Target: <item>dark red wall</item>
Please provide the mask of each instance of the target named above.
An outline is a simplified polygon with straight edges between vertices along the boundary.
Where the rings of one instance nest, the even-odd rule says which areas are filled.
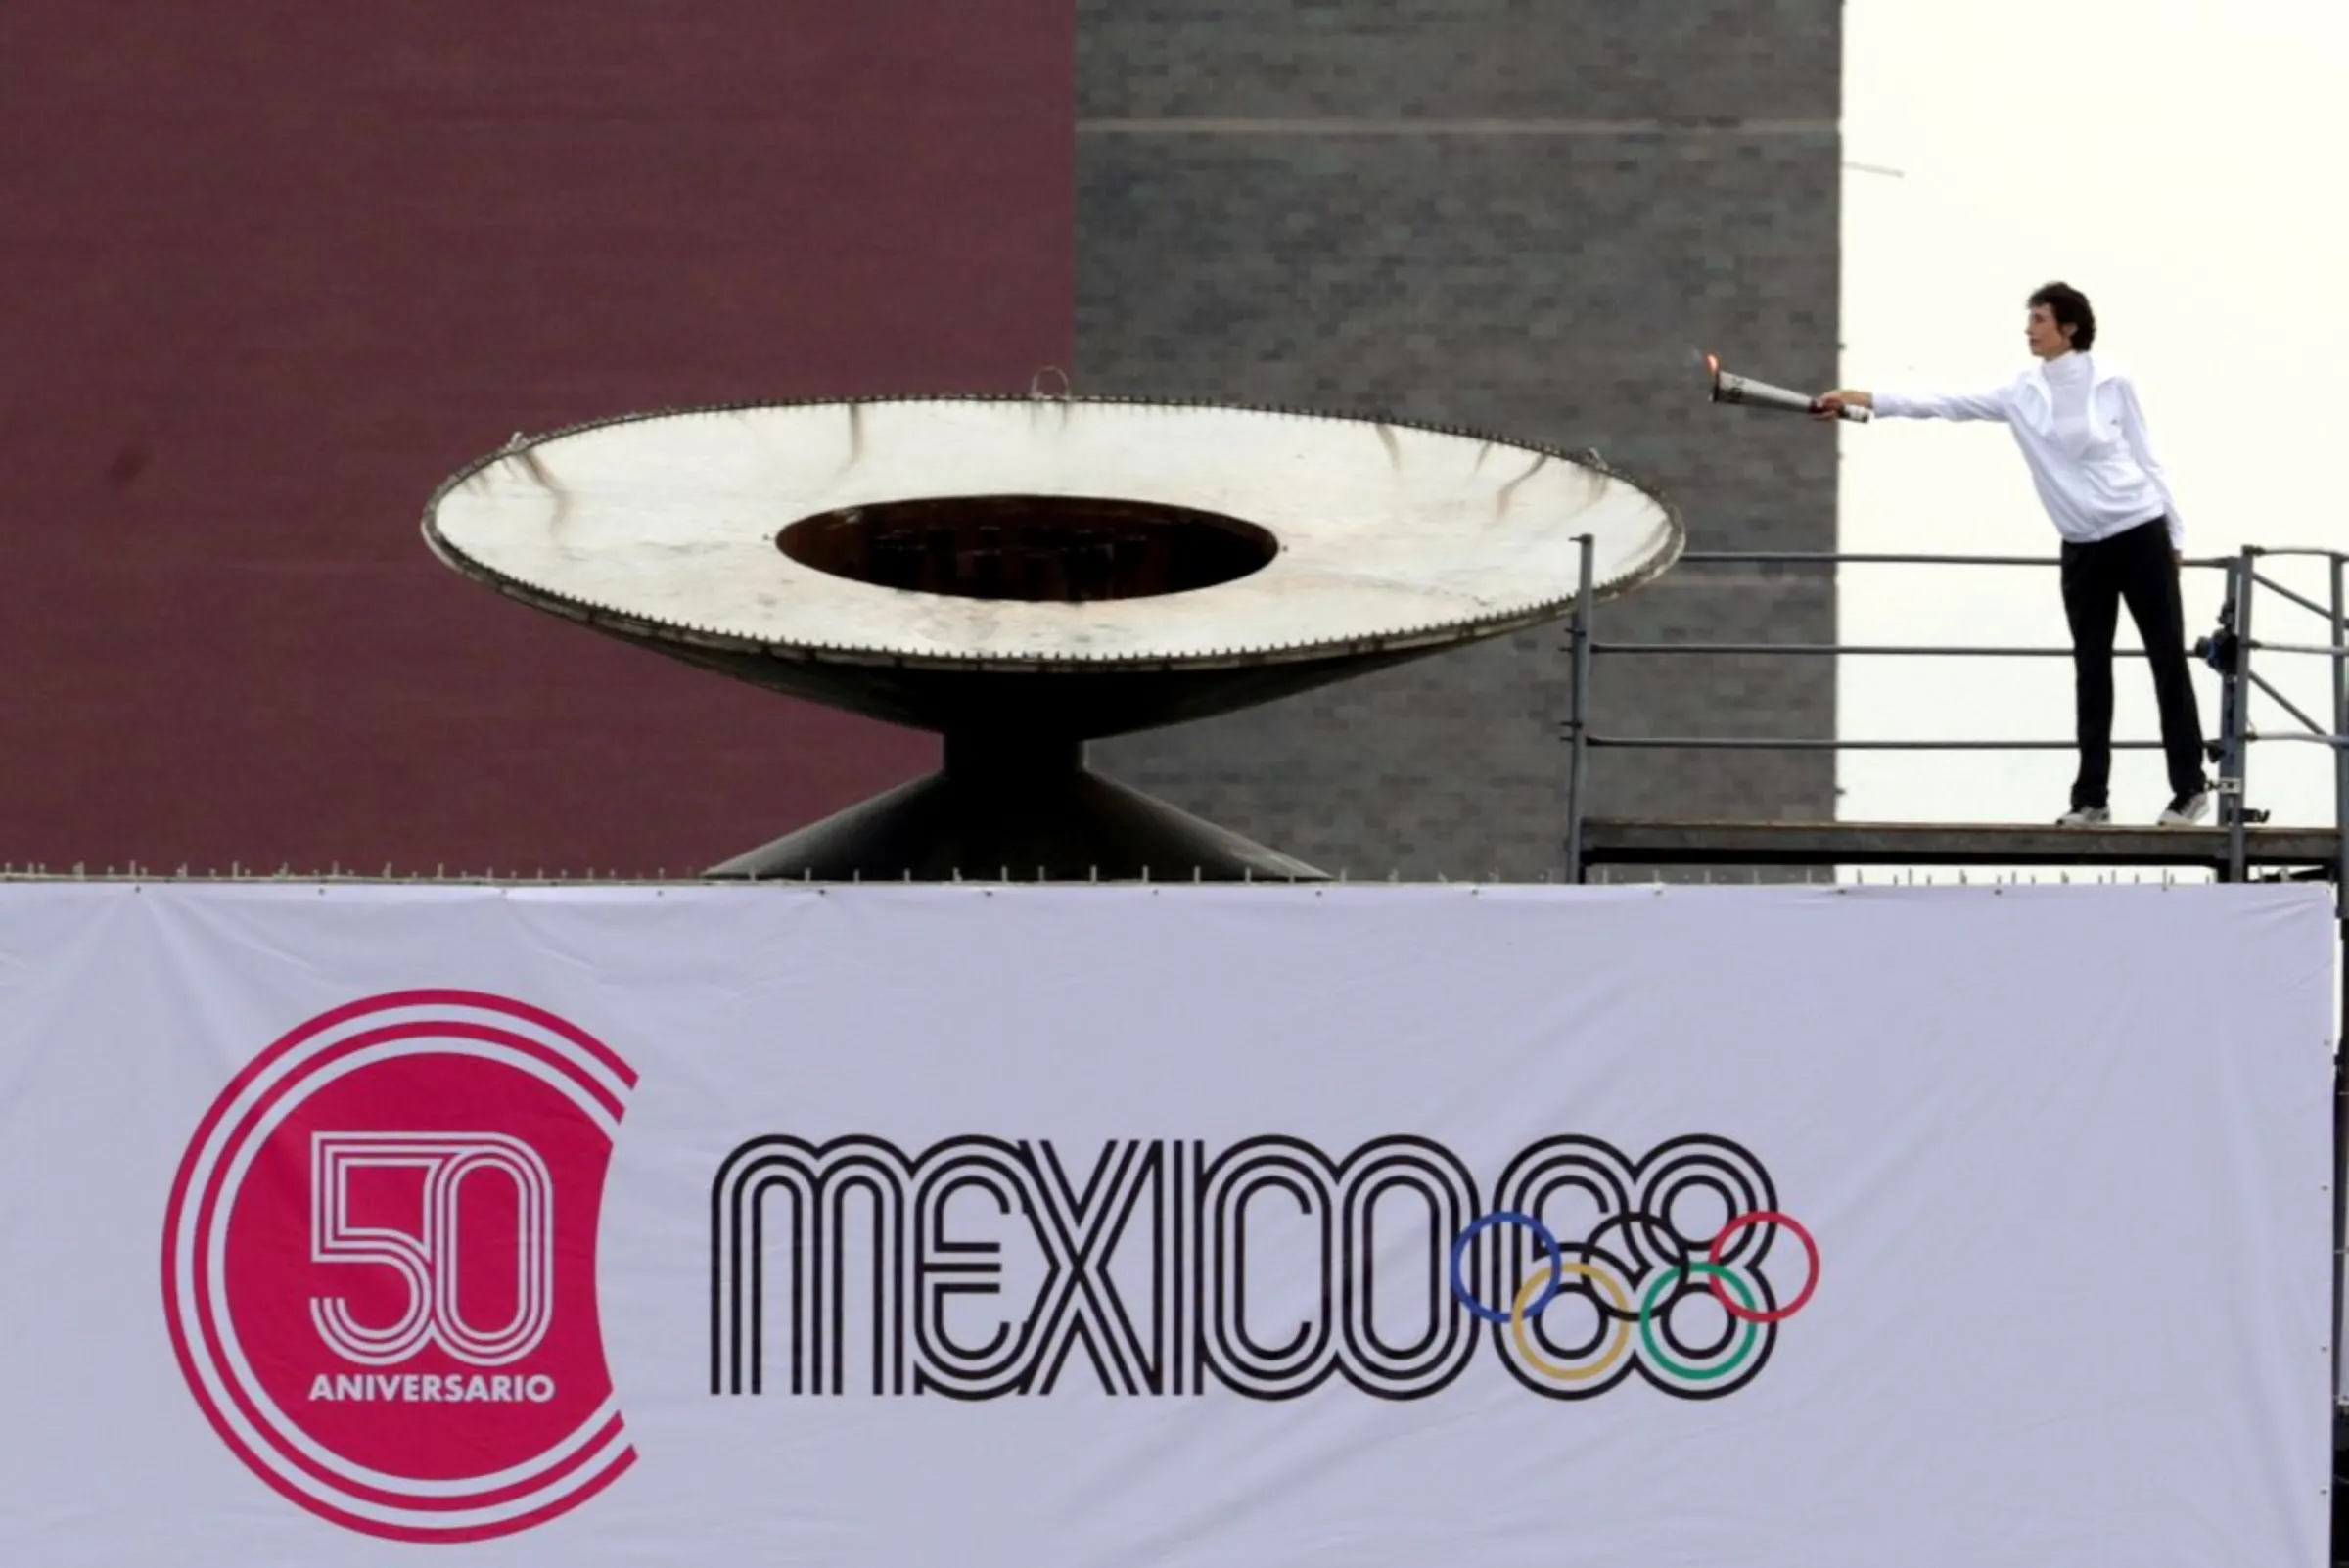
[[[927,766],[932,741],[732,685],[503,602],[433,562],[417,531],[424,499],[445,474],[519,431],[678,402],[918,391],[1021,391],[1040,364],[1068,364],[1072,333],[1073,0],[696,0],[693,4],[534,0],[9,2],[0,13],[0,862],[110,863],[670,871],[707,864]]]

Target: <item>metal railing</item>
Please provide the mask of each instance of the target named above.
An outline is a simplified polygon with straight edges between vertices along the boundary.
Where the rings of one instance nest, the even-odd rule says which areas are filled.
[[[2223,879],[2244,881],[2248,862],[2247,830],[2268,817],[2245,803],[2250,746],[2263,740],[2329,746],[2334,760],[2335,884],[2344,887],[2340,913],[2349,921],[2349,554],[2334,550],[2242,548],[2234,555],[2186,561],[2186,568],[2224,572],[2227,592],[2216,632],[2194,644],[2193,652],[2221,674],[2222,692],[2219,734],[2205,743],[2206,758],[2217,765],[2218,826],[2227,833]],[[2004,739],[1859,740],[1827,737],[1630,736],[1594,734],[1589,725],[1592,668],[1600,656],[1776,658],[1833,657],[2072,658],[2069,647],[1737,642],[1609,642],[1594,636],[1595,540],[1580,537],[1580,587],[1569,625],[1568,652],[1572,663],[1565,877],[1569,883],[1584,880],[1590,752],[1600,749],[1934,752],[2072,750],[2073,740]],[[2048,568],[2061,565],[2056,557],[1741,551],[1684,553],[1680,566],[1842,567],[1850,565]],[[2324,657],[2331,663],[2331,724],[2320,724],[2252,667],[2254,652]],[[2328,629],[2324,643],[2262,642],[2253,638],[2253,606],[2260,589],[2321,618]],[[2329,608],[2279,582],[2258,568],[2263,558],[2322,559],[2329,575]],[[2300,731],[2263,735],[2249,719],[2252,691],[2262,692],[2300,724]],[[2115,750],[2160,749],[2158,740],[2118,740]],[[2115,657],[2143,659],[2142,649],[2125,649]]]

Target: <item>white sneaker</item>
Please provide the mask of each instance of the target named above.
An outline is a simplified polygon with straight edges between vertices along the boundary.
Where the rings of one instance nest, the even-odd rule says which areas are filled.
[[[2107,807],[2075,807],[2057,819],[2057,825],[2067,827],[2085,827],[2110,824],[2111,816]]]
[[[2157,819],[2158,826],[2187,826],[2198,822],[2209,813],[2211,805],[2210,792],[2206,787],[2174,799]]]

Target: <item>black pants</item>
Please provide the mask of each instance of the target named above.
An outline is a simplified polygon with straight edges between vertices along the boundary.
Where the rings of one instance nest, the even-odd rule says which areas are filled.
[[[2172,558],[2166,518],[2160,518],[2091,544],[2063,543],[2061,551],[2061,587],[2074,651],[2080,769],[2070,797],[2074,807],[2108,806],[2114,699],[2112,656],[2119,605],[2125,600],[2149,658],[2172,794],[2185,796],[2204,788],[2202,733],[2187,652],[2178,569]]]

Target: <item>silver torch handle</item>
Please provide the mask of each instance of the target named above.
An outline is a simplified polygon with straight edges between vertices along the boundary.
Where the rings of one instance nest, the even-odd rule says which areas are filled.
[[[1719,403],[1739,404],[1768,410],[1809,414],[1817,411],[1818,401],[1809,394],[1720,370],[1716,361],[1712,366],[1710,400]],[[1864,423],[1871,419],[1871,410],[1847,404],[1838,417],[1849,422]]]

